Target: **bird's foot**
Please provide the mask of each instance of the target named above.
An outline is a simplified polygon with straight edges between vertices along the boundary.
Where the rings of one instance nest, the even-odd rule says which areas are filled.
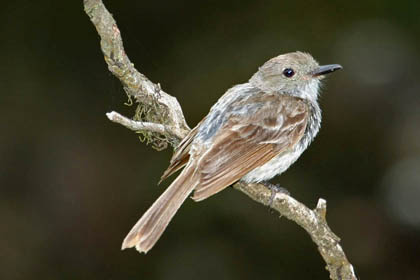
[[[268,205],[271,208],[274,201],[275,195],[278,193],[282,193],[288,195],[290,195],[290,192],[286,189],[282,187],[278,184],[274,184],[267,182],[262,182],[262,184],[266,186],[266,187],[270,189],[271,193],[270,199]]]

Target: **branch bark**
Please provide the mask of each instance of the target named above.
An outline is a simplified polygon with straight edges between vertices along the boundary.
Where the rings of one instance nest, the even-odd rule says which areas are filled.
[[[184,134],[175,134],[179,132],[165,125],[156,123],[135,121],[124,116],[114,111],[106,114],[109,120],[113,122],[118,123],[133,131],[140,131],[145,130],[165,135],[169,134],[170,136],[175,138],[179,140],[183,138]]]
[[[125,91],[129,97],[134,97],[139,106],[146,106],[147,115],[143,111],[138,120],[132,120],[115,112],[107,113],[107,117],[112,121],[121,124],[134,131],[147,131],[167,137],[167,141],[175,147],[180,140],[187,134],[190,129],[186,123],[181,107],[175,97],[164,92],[159,85],[152,82],[136,70],[124,51],[121,35],[115,21],[104,5],[101,0],[84,0],[85,11],[94,25],[101,39],[101,49],[109,69],[122,83]],[[275,210],[281,215],[293,221],[306,230],[316,245],[327,266],[326,267],[330,274],[330,278],[334,280],[353,280],[357,279],[353,268],[339,243],[340,239],[331,231],[326,220],[326,201],[320,198],[316,207],[313,211],[286,193],[276,193],[273,198],[272,190],[261,184],[247,184],[240,181],[234,185],[234,188],[244,193],[254,200]]]

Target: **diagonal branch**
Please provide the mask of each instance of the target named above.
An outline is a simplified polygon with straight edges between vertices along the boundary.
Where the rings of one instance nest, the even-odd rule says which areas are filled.
[[[101,0],[84,0],[84,8],[96,28],[101,40],[101,48],[109,69],[121,82],[128,96],[134,97],[139,105],[146,105],[149,111],[153,110],[154,116],[138,121],[131,120],[115,112],[107,113],[108,118],[112,121],[119,123],[132,130],[148,131],[169,137],[169,143],[177,144],[190,130],[186,122],[181,108],[176,99],[163,91],[158,84],[153,83],[135,69],[125,53],[120,32],[113,17],[107,10]],[[261,184],[248,184],[239,182],[234,185],[234,188],[244,193],[254,200],[275,210],[281,215],[295,222],[307,231],[316,245],[327,266],[331,280],[357,280],[353,267],[348,261],[344,252],[339,243],[340,239],[331,231],[326,220],[326,200],[319,199],[317,206],[313,211],[289,195],[282,193],[276,193],[273,198],[272,190]]]
[[[135,69],[124,50],[121,35],[115,21],[112,16],[107,10],[101,0],[84,0],[84,8],[91,20],[101,38],[101,49],[110,72],[120,80],[123,86],[125,91],[129,97],[134,97],[138,103],[147,106],[149,114],[149,118],[144,121],[154,121],[159,120],[161,123],[171,127],[172,135],[185,136],[190,129],[185,120],[181,107],[176,98],[164,92],[159,85],[152,82],[146,77]],[[172,143],[177,143],[177,141],[170,141]],[[151,110],[154,114],[150,114]],[[156,112],[153,112],[154,108]],[[170,139],[174,140],[180,139]]]
[[[282,193],[277,193],[272,198],[272,191],[262,184],[246,184],[242,182],[238,182],[233,186],[247,195],[254,200],[279,212],[280,215],[292,220],[307,231],[314,243],[318,246],[318,250],[322,256],[328,267],[326,267],[330,274],[330,278],[334,280],[353,280],[357,279],[352,265],[349,263],[343,250],[339,243],[340,238],[333,233],[329,227],[326,220],[326,201],[323,199],[319,199],[316,207],[313,211],[289,195]]]

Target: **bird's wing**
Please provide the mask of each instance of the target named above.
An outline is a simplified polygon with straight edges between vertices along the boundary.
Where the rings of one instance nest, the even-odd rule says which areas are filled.
[[[271,95],[257,96],[255,100],[240,101],[249,104],[253,102],[259,103],[259,107],[254,114],[244,113],[231,115],[213,138],[211,146],[205,149],[193,146],[196,151],[193,155],[194,160],[198,160],[196,172],[200,179],[193,196],[193,200],[200,201],[222,190],[238,180],[252,170],[263,165],[278,155],[293,148],[302,137],[305,131],[309,114],[309,107],[302,99],[276,94]],[[236,106],[243,106],[246,104],[232,104]]]
[[[170,161],[170,164],[161,177],[159,184],[164,180],[180,169],[186,165],[190,157],[189,151],[190,153],[191,144],[197,134],[198,128],[203,121],[203,119],[201,122],[197,124],[197,126],[192,129],[189,133],[180,143],[176,149]]]

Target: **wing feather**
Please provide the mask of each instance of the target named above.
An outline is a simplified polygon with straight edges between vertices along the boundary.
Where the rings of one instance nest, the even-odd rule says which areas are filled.
[[[201,157],[196,171],[199,175],[200,180],[192,198],[198,202],[222,190],[238,180],[254,169],[263,165],[278,155],[294,147],[304,134],[308,118],[308,105],[300,99],[288,96],[268,95],[257,112],[251,115],[232,115],[225,123],[213,140],[210,148]]]
[[[197,124],[197,126],[192,129],[189,133],[180,143],[174,153],[171,159],[170,164],[161,177],[161,178],[158,184],[159,184],[164,180],[183,167],[188,163],[190,156],[190,154],[189,154],[192,142],[197,134],[198,128],[203,121],[203,119],[201,122]]]

